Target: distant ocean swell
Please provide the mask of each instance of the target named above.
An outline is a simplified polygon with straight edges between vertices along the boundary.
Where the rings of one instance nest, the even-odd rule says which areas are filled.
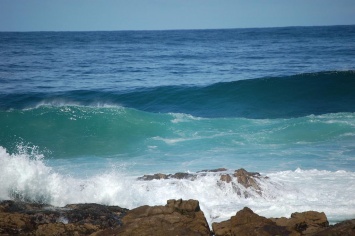
[[[115,88],[105,91],[85,90],[45,93],[34,93],[0,94],[0,108],[4,110],[11,109],[23,109],[36,107],[41,104],[52,105],[74,105],[91,106],[110,105],[127,107],[149,112],[164,113],[181,113],[188,114],[198,117],[238,117],[262,119],[267,118],[286,118],[342,112],[355,112],[355,71],[334,71],[303,74],[285,77],[264,78],[212,84],[208,86],[165,86],[132,90],[128,91]]]

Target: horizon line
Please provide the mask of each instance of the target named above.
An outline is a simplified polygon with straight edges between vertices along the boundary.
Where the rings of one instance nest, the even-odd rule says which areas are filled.
[[[332,25],[301,25],[279,26],[275,26],[253,27],[236,27],[214,28],[193,28],[189,29],[187,28],[165,29],[115,29],[109,30],[111,29],[103,30],[13,30],[15,31],[10,30],[6,30],[4,31],[0,30],[0,33],[21,33],[42,32],[119,32],[126,31],[124,32],[135,31],[191,31],[218,30],[226,30],[247,29],[261,29],[282,28],[287,28],[316,27],[326,27],[347,26],[355,26],[355,24],[336,24]]]

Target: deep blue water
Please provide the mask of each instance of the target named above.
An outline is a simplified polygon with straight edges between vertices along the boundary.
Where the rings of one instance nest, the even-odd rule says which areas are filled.
[[[327,192],[326,184],[329,173],[337,178],[354,178],[355,166],[355,26],[330,26],[214,30],[147,31],[89,32],[0,32],[0,147],[0,172],[4,173],[0,180],[0,198],[10,198],[13,191],[35,200],[45,191],[49,203],[59,205],[80,199],[78,191],[65,187],[69,182],[75,186],[97,186],[103,192],[101,197],[85,200],[123,205],[128,202],[118,196],[124,195],[131,199],[130,193],[112,192],[127,177],[159,172],[166,173],[224,167],[232,169],[243,167],[249,170],[268,173],[287,182],[288,178],[300,184],[303,180],[311,190],[313,182],[318,183],[322,194],[333,196],[332,201],[339,198]],[[320,202],[303,196],[297,188],[294,196],[279,201],[292,208],[302,204],[313,208]],[[345,208],[351,209],[345,215],[329,204],[322,205],[336,219],[355,215],[355,204],[350,202]],[[275,204],[271,198],[262,204],[258,200],[253,203],[260,211],[271,212]],[[61,186],[69,194],[67,198],[57,196],[52,186]],[[132,201],[136,204],[156,203],[158,196],[150,196],[150,203],[143,199]],[[175,191],[164,189],[166,193],[174,192],[178,197],[188,190]],[[346,190],[350,195],[355,192],[353,184]],[[345,186],[333,185],[333,189],[339,190]],[[271,208],[264,209],[264,203]],[[14,167],[14,159],[19,164]]]

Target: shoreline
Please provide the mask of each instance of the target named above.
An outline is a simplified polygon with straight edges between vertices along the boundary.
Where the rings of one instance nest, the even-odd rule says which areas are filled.
[[[187,200],[173,199],[168,200],[166,205],[151,206],[145,205],[130,209],[93,203],[86,203],[68,204],[63,207],[57,207],[48,204],[28,202],[19,199],[0,201],[0,235],[90,235],[94,236],[107,235],[218,235],[315,235],[355,235],[355,219],[345,220],[333,225],[329,224],[328,218],[324,212],[311,211],[295,212],[291,214],[290,218],[282,217],[278,218],[272,217],[267,218],[254,213],[250,207],[244,207],[228,219],[222,219],[218,222],[209,222],[200,207],[200,201],[191,199]],[[230,185],[234,193],[242,198],[263,197],[264,192],[262,181],[270,181],[269,176],[264,176],[256,172],[249,172],[244,169],[239,169],[231,172],[224,168],[205,170],[194,173],[186,173],[180,172],[173,174],[164,174],[160,173],[138,177],[138,181],[155,181],[172,179],[194,181],[198,178],[210,174],[218,176],[217,185],[221,186]]]
[[[0,201],[0,235],[89,235],[93,236],[114,235],[212,235],[220,236],[225,235],[310,235],[335,235],[350,236],[355,234],[355,219],[343,221],[334,225],[329,225],[326,215],[322,212],[310,211],[292,214],[290,218],[267,218],[256,214],[250,208],[245,207],[229,219],[218,223],[214,222],[210,228],[197,200],[170,199],[165,206],[141,206],[130,210],[116,206],[107,206],[93,203],[77,204],[70,204],[63,207],[56,207],[46,204],[31,203],[9,200]]]

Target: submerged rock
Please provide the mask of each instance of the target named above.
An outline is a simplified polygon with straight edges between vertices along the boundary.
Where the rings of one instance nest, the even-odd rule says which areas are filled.
[[[244,169],[240,169],[236,170],[233,174],[226,173],[228,169],[224,168],[217,168],[219,169],[205,170],[199,171],[193,174],[189,173],[180,172],[173,174],[165,174],[159,173],[151,175],[145,175],[137,179],[140,180],[146,181],[155,180],[178,179],[184,179],[193,181],[200,177],[202,177],[212,173],[221,177],[217,183],[218,186],[222,188],[224,183],[231,184],[235,193],[240,196],[247,198],[253,195],[262,195],[262,189],[259,182],[262,179],[268,179],[268,176],[262,176],[256,172],[249,172]]]
[[[200,209],[198,200],[189,200],[185,201],[180,199],[181,200],[168,200],[166,206],[142,206],[129,211],[123,219],[123,226],[112,229],[104,230],[93,234],[97,236],[114,235],[148,236],[153,235],[157,236],[176,235],[211,235],[209,227],[203,212]]]
[[[177,172],[179,173],[171,174],[165,174],[159,173],[151,175],[145,175],[141,177],[138,177],[138,180],[142,180],[147,181],[153,180],[170,179],[184,179],[195,180],[197,176],[196,174],[185,173],[183,172]]]
[[[228,170],[225,168],[216,168],[218,169],[204,170],[199,171],[196,173],[205,172],[223,172]]]

